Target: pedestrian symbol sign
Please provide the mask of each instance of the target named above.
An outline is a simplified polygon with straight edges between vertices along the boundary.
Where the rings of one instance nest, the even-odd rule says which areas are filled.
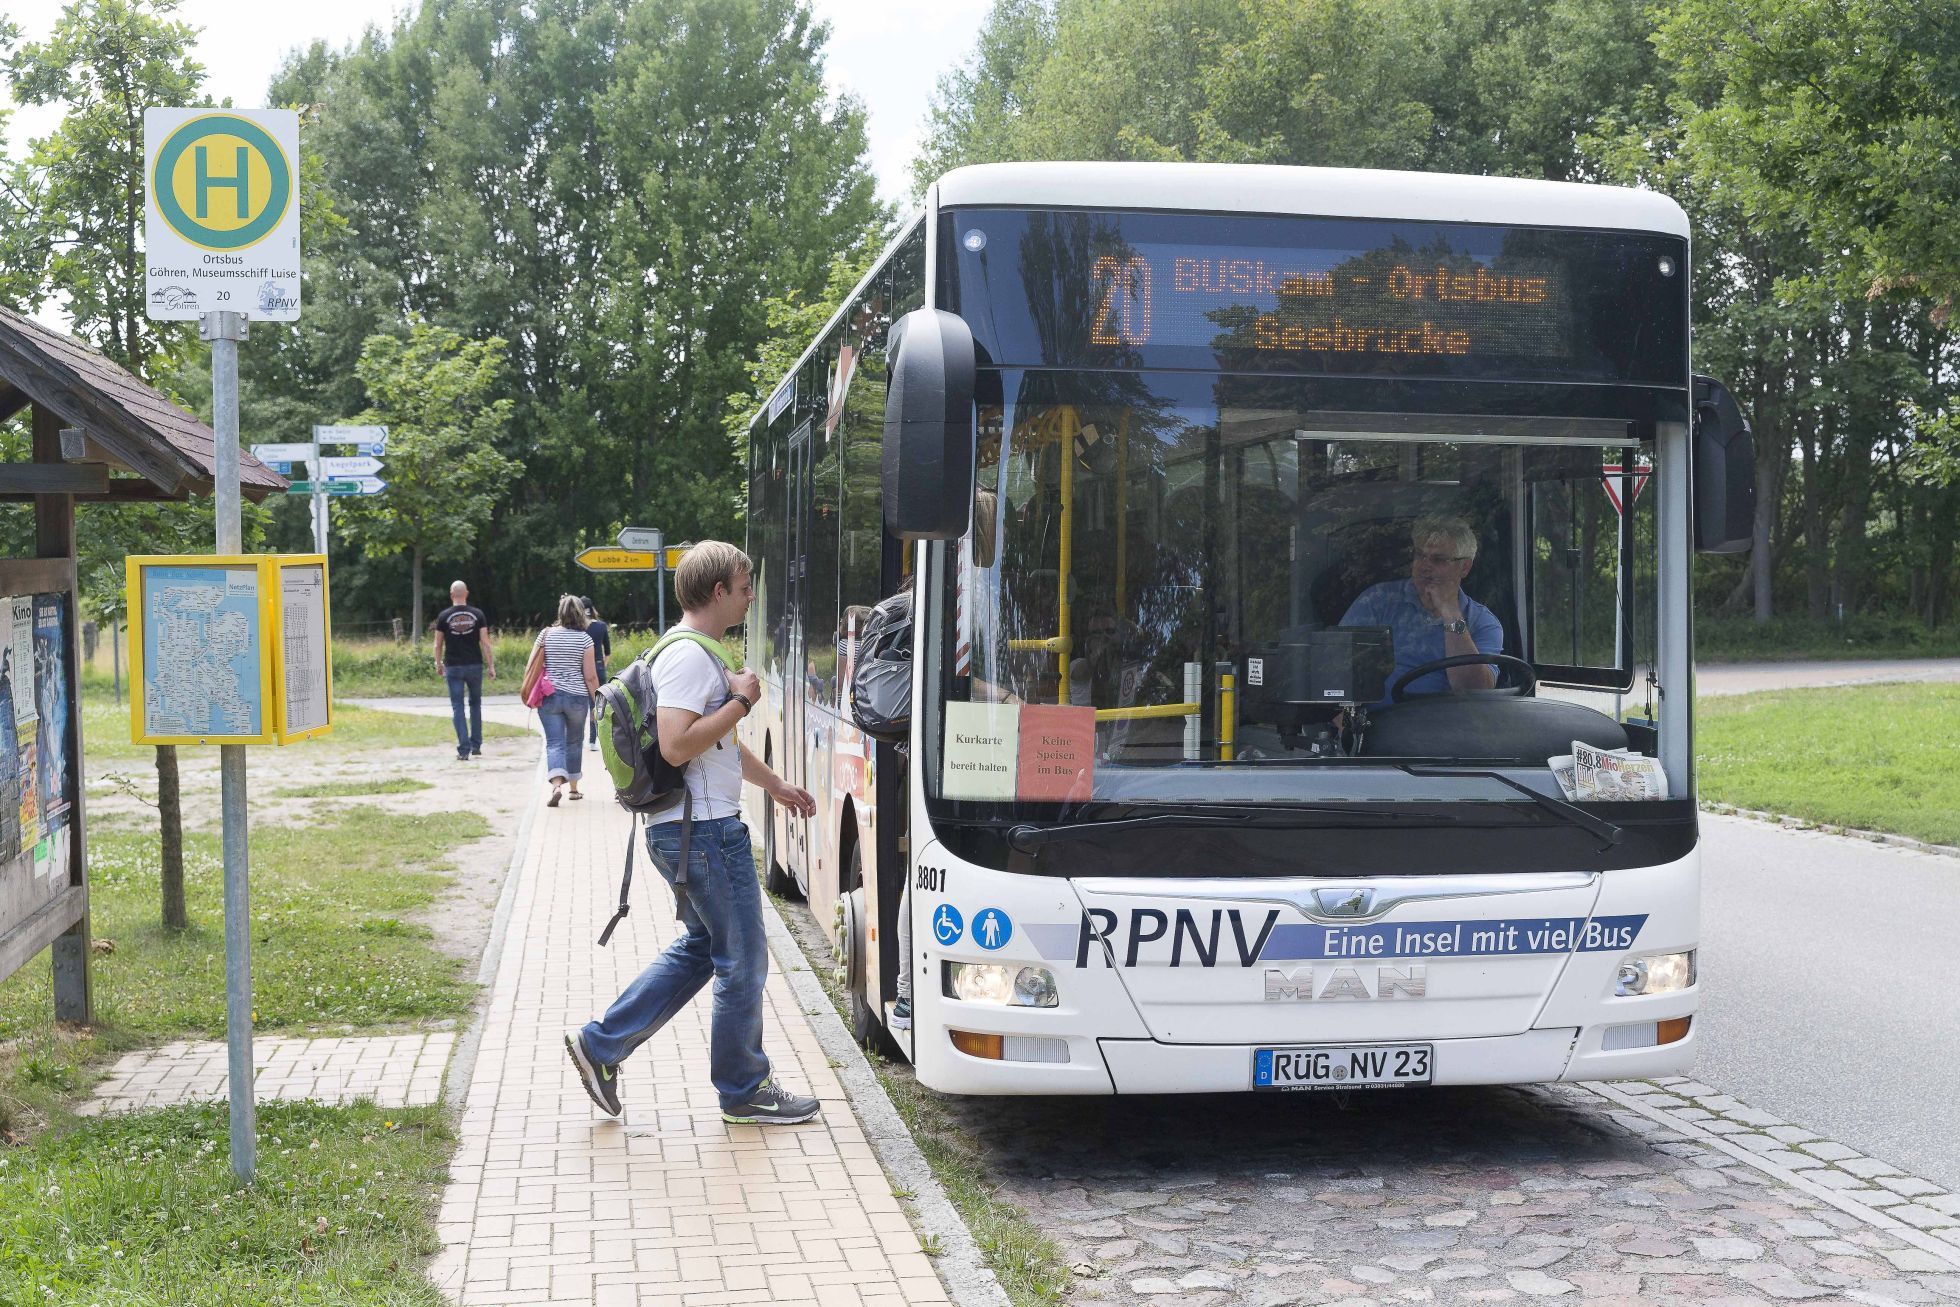
[[[1001,909],[989,907],[985,909],[976,917],[973,928],[974,939],[981,947],[990,950],[997,950],[1005,945],[1013,935],[1011,921]]]
[[[942,903],[935,908],[932,920],[933,936],[941,946],[950,946],[959,942],[963,934],[963,919],[960,913],[950,905]]]
[[[288,110],[154,109],[145,111],[146,279],[151,318],[187,321],[215,311],[234,311],[259,320],[295,320],[299,310],[298,115]]]

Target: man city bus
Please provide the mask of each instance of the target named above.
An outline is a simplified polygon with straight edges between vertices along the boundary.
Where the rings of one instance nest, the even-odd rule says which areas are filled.
[[[898,1043],[929,1087],[978,1095],[1283,1090],[1645,1077],[1687,1069],[1695,1046],[1700,867],[1692,769],[1690,575],[1694,552],[1746,548],[1755,494],[1750,436],[1730,394],[1689,367],[1689,223],[1674,202],[1648,191],[1511,179],[1278,167],[1053,163],[970,167],[945,175],[750,426],[750,537],[758,600],[747,629],[749,661],[768,681],[767,708],[744,724],[746,744],[819,800],[816,820],[790,823],[751,793],[771,889],[803,896],[833,932],[857,1036]],[[901,589],[913,598],[910,735],[877,741],[853,723],[849,688],[869,607]]]

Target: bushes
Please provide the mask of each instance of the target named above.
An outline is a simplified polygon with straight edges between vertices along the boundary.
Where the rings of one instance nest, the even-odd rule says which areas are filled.
[[[1960,626],[1930,630],[1913,617],[1850,614],[1843,622],[1781,617],[1760,623],[1748,618],[1696,616],[1694,635],[1696,658],[1704,662],[1735,661],[1960,656]]]

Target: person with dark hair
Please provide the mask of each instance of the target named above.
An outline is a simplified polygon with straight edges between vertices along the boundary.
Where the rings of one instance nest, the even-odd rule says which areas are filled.
[[[601,617],[591,597],[585,596],[580,599],[587,619],[586,631],[594,646],[597,684],[604,685],[608,679],[607,663],[612,651],[609,626]],[[596,749],[598,741],[598,715],[594,710],[589,716],[589,747]]]

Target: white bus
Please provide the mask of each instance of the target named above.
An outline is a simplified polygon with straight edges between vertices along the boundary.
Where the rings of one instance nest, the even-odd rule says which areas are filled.
[[[1675,203],[1648,191],[1494,178],[1276,167],[1053,163],[971,167],[947,174],[751,424],[749,545],[758,568],[747,655],[768,686],[744,742],[819,799],[814,821],[788,822],[750,791],[771,889],[802,894],[835,936],[859,1038],[893,1038],[929,1087],[972,1094],[1108,1094],[1586,1080],[1680,1072],[1694,1058],[1700,866],[1691,751],[1690,567],[1694,551],[1746,548],[1754,491],[1750,434],[1727,391],[1689,369],[1689,224]],[[907,745],[874,743],[851,722],[848,675],[868,606],[904,586],[914,597],[913,717]],[[888,1032],[902,967],[911,981],[912,1026]]]

